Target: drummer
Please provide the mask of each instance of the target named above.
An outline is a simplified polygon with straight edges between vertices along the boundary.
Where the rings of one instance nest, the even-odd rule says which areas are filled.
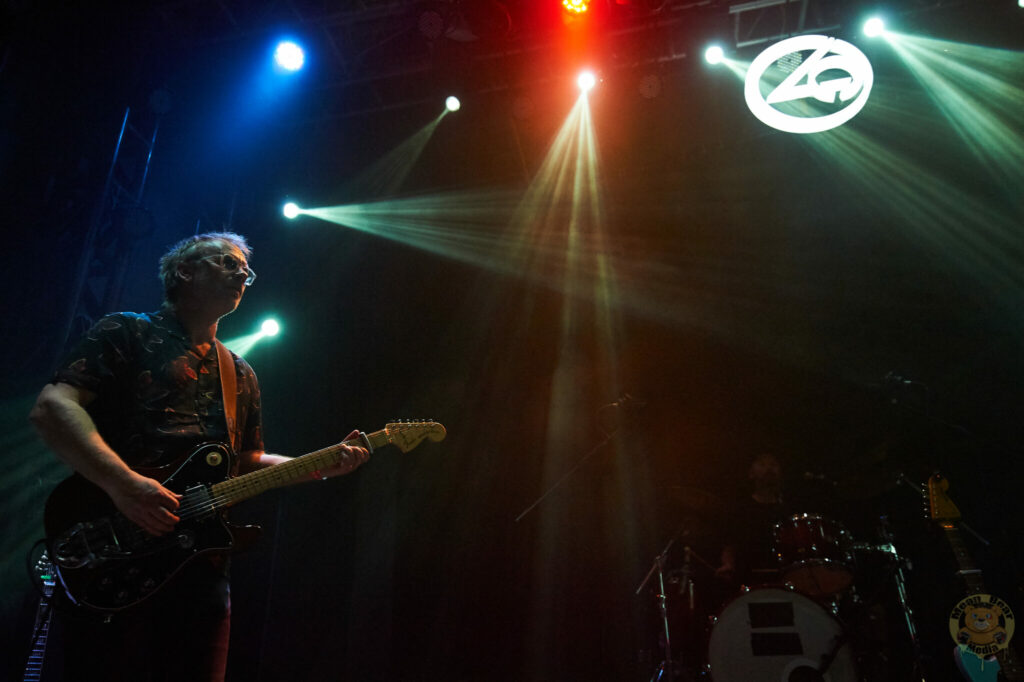
[[[771,452],[762,452],[753,459],[748,468],[749,494],[741,494],[733,505],[731,517],[727,522],[723,534],[723,543],[715,575],[726,587],[734,589],[742,585],[779,583],[778,562],[772,551],[772,529],[778,522],[794,513],[783,493],[783,470],[779,459]]]

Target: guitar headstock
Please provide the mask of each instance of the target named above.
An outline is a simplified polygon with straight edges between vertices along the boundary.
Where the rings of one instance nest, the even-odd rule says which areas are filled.
[[[934,520],[950,524],[962,518],[959,509],[946,493],[949,488],[949,481],[940,474],[936,473],[929,477],[927,485],[929,510],[930,517]]]
[[[405,422],[391,422],[386,425],[384,430],[387,434],[388,442],[396,446],[403,452],[408,452],[419,445],[425,439],[435,442],[443,440],[446,435],[446,428],[439,423],[432,421],[407,421]]]

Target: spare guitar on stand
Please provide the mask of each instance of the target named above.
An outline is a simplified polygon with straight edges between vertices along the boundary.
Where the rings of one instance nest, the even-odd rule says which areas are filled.
[[[42,672],[48,638],[52,612],[51,601],[56,583],[53,565],[44,549],[33,567],[33,577],[38,586],[40,594],[40,599],[33,628],[33,634],[31,642],[31,649],[27,658],[23,680],[25,682],[39,682],[42,678]]]
[[[943,530],[952,550],[958,566],[957,575],[963,579],[967,595],[950,610],[950,634],[956,643],[954,654],[957,665],[964,677],[972,682],[995,682],[1000,679],[1012,682],[1024,680],[1024,670],[1010,645],[1014,627],[1014,615],[1008,604],[1003,600],[987,592],[983,580],[981,571],[973,561],[959,531],[959,526],[963,525],[959,510],[946,493],[949,487],[949,481],[937,473],[929,478],[927,486],[927,500],[930,516]]]

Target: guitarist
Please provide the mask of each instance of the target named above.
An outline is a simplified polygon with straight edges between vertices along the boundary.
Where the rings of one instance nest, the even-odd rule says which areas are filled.
[[[103,490],[121,513],[151,535],[165,535],[175,527],[180,496],[135,469],[169,465],[201,443],[212,441],[233,442],[238,455],[232,469],[233,475],[281,463],[289,458],[263,451],[259,387],[253,370],[244,360],[231,353],[236,389],[234,429],[228,428],[215,338],[219,319],[235,310],[256,276],[248,264],[251,250],[244,238],[234,233],[204,233],[180,241],[161,258],[159,272],[166,300],[159,311],[145,314],[119,313],[102,317],[72,350],[38,398],[30,417],[45,443],[77,473]],[[189,561],[170,583],[150,598],[105,620],[73,609],[62,609],[54,626],[55,634],[62,631],[64,680],[224,680],[230,624],[230,604],[227,556],[206,554]],[[317,473],[325,477],[349,473],[369,458],[365,448],[342,446],[345,456],[335,468]]]

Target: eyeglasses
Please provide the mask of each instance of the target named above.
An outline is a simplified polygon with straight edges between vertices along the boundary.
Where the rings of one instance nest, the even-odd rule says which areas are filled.
[[[237,272],[240,269],[246,273],[247,277],[245,281],[246,286],[251,286],[256,277],[256,273],[249,267],[247,263],[230,254],[222,254],[205,255],[201,260],[206,260],[231,273]]]

